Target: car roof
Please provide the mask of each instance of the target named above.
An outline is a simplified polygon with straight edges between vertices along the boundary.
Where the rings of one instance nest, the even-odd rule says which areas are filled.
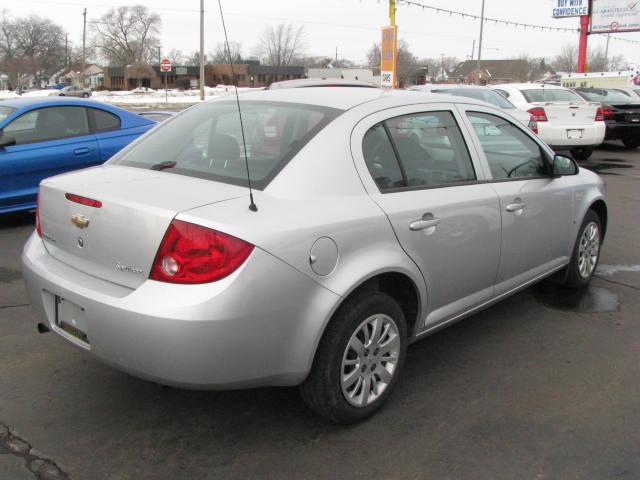
[[[423,84],[425,85],[413,86],[408,90],[417,91],[445,90],[461,89],[478,90],[492,90],[486,86],[481,85],[459,84]]]
[[[287,80],[273,83],[265,89],[270,90],[284,88],[299,88],[322,87],[336,87],[341,86],[350,87],[373,88],[380,88],[380,86],[369,82],[357,80],[351,80],[339,78],[315,78],[313,79],[301,79]]]
[[[471,103],[486,106],[485,102],[480,101],[465,97],[458,97],[446,94],[419,96],[420,92],[405,90],[392,90],[377,88],[364,88],[342,87],[329,88],[323,87],[310,87],[304,88],[265,90],[243,93],[239,96],[242,101],[256,101],[294,103],[327,107],[344,110],[348,110],[362,104],[375,102],[382,103],[387,107],[398,106],[418,103],[422,104],[435,103]],[[226,95],[206,101],[208,102],[227,101],[231,99]]]
[[[497,89],[508,87],[513,88],[518,90],[537,89],[548,89],[567,90],[567,88],[561,86],[541,83],[512,83],[508,84],[501,84],[491,85],[492,88]]]

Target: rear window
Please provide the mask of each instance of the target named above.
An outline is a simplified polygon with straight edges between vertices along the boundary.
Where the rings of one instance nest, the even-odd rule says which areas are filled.
[[[264,189],[286,164],[305,145],[323,128],[340,114],[341,110],[324,107],[287,103],[250,101],[241,103],[246,149],[246,157],[244,151],[238,111],[235,101],[210,101],[189,110],[165,123],[123,155],[116,158],[109,163],[163,171],[239,185],[247,186],[247,162],[253,188]]]
[[[533,89],[523,90],[522,92],[528,103],[543,102],[583,102],[582,98],[570,90],[538,88],[540,89]]]
[[[621,92],[616,90],[595,89],[593,90],[580,90],[580,92],[587,100],[595,102],[620,104],[631,103],[632,101],[631,97]]]
[[[434,92],[440,92],[458,96],[470,98],[486,102],[499,108],[504,109],[515,109],[514,105],[500,94],[488,89],[466,89],[461,88],[457,89],[437,90]]]

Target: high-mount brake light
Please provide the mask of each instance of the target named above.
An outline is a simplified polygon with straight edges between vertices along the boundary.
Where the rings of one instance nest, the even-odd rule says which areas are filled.
[[[70,193],[66,193],[65,198],[70,201],[94,208],[102,208],[102,203],[101,201],[82,196]]]
[[[169,226],[160,245],[151,269],[150,279],[169,283],[188,284],[196,284],[213,282],[226,277],[238,269],[245,261],[253,250],[254,246],[242,240],[227,234],[198,225],[174,219]]]
[[[595,121],[600,121],[611,120],[615,118],[615,110],[610,106],[606,105],[602,105],[602,106],[598,108],[595,119]]]
[[[528,110],[528,112],[532,115],[534,120],[539,123],[540,122],[548,122],[548,119],[545,112],[544,108],[540,107],[535,107]]]
[[[42,231],[40,219],[40,211],[39,202],[40,204],[39,198],[39,194],[38,192],[36,199],[36,204],[35,221],[36,231],[39,237],[42,237]]]

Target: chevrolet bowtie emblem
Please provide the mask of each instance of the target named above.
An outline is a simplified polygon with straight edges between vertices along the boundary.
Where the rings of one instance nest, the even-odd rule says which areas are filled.
[[[72,223],[77,227],[81,229],[87,228],[90,222],[90,220],[85,216],[81,214],[74,214],[71,218],[71,223]]]

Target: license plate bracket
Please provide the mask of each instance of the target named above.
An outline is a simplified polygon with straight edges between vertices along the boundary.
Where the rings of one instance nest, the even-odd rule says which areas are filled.
[[[584,130],[580,129],[568,129],[567,132],[567,138],[570,139],[582,139]]]
[[[85,309],[82,307],[59,296],[55,296],[55,325],[66,333],[87,344],[90,344],[87,332],[87,325],[85,313]]]

